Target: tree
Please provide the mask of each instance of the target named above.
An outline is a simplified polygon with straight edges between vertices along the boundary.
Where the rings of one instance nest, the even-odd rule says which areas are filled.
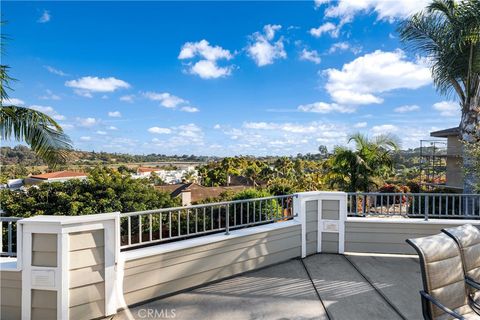
[[[465,151],[472,160],[472,164],[469,170],[471,170],[469,173],[477,178],[476,181],[477,183],[472,187],[474,187],[474,191],[479,192],[480,192],[480,182],[478,178],[480,174],[480,144],[468,144],[465,146],[466,150]]]
[[[182,181],[185,183],[196,183],[198,182],[198,178],[197,174],[195,170],[190,170],[186,172],[185,173],[182,178]]]
[[[65,161],[67,157],[68,151],[72,148],[70,139],[63,131],[59,124],[49,116],[41,112],[28,108],[16,106],[9,103],[9,96],[6,89],[11,90],[11,82],[15,80],[8,74],[9,66],[0,64],[0,134],[3,140],[8,140],[25,141],[36,153],[40,157],[48,163],[53,165]],[[5,38],[2,33],[0,47],[0,54],[3,55],[4,51]],[[2,21],[1,25],[5,24]]]
[[[461,138],[466,144],[478,144],[480,140],[480,35],[480,1],[474,0],[455,1],[451,0],[434,0],[425,10],[414,15],[400,25],[399,30],[401,38],[407,46],[415,52],[426,56],[431,63],[431,71],[435,86],[440,93],[446,95],[455,93],[459,100],[462,114],[459,127]],[[472,160],[468,153],[464,152],[463,162],[465,171],[464,193],[469,193],[473,191],[473,186],[478,183],[478,177],[471,173]]]
[[[380,185],[381,181],[393,172],[392,151],[398,150],[398,144],[395,138],[387,135],[383,135],[370,139],[366,136],[361,134],[355,134],[350,137],[349,142],[354,142],[356,146],[354,150],[339,146],[335,147],[333,155],[327,162],[329,169],[327,178],[332,186],[336,186],[348,192],[364,191],[366,192],[370,191],[371,187]]]
[[[243,172],[244,176],[250,180],[252,184],[253,188],[257,186],[257,181],[259,177],[261,170],[261,168],[254,162],[253,162],[247,166],[244,170]]]
[[[117,211],[126,212],[139,211],[179,206],[177,199],[172,199],[168,193],[159,192],[144,179],[134,179],[129,175],[124,175],[112,169],[102,168],[95,168],[90,172],[87,180],[81,180],[75,179],[64,182],[43,183],[37,187],[31,187],[24,191],[0,190],[0,204],[7,216],[29,217],[35,215],[81,215],[113,212]]]
[[[234,175],[239,174],[238,167],[238,160],[235,158],[229,157],[225,157],[221,162],[221,167],[225,173],[226,183],[227,187],[230,183],[230,177],[233,173]]]

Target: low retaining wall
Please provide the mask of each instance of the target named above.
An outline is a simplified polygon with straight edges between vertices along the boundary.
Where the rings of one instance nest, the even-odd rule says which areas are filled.
[[[123,291],[126,306],[161,296],[167,295],[181,290],[201,285],[216,280],[297,257],[301,256],[301,225],[296,220],[246,229],[233,231],[229,235],[219,234],[146,248],[123,252],[120,258],[125,260],[123,284]]]
[[[12,320],[21,319],[21,307],[22,285],[22,275],[21,271],[8,271],[4,270],[2,265],[2,269],[0,272],[0,318],[3,320]]]
[[[466,220],[432,219],[428,221],[420,219],[382,218],[356,218],[352,217],[347,219],[346,223],[345,242],[345,252],[375,253],[410,254],[417,254],[405,241],[406,239],[424,237],[440,233],[441,229],[458,226],[469,223],[480,227],[480,220]]]

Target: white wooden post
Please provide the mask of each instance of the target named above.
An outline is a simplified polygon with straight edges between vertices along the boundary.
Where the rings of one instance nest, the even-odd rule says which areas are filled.
[[[29,320],[31,317],[32,289],[53,291],[57,292],[56,308],[57,312],[57,319],[70,319],[69,293],[70,271],[69,265],[70,245],[70,233],[103,230],[104,238],[104,254],[105,316],[115,314],[118,306],[116,292],[116,265],[119,254],[119,212],[116,213],[100,214],[80,216],[36,216],[31,218],[23,219],[18,222],[22,228],[21,247],[19,259],[22,265],[22,319]],[[33,248],[32,237],[36,235],[56,235],[56,248],[50,248],[56,251],[56,266],[49,266],[33,265],[32,252]]]

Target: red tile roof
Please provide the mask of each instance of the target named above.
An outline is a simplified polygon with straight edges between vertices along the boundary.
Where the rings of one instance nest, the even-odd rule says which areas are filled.
[[[57,171],[59,172],[54,172],[41,174],[37,175],[32,175],[31,178],[46,180],[50,179],[67,178],[82,177],[86,177],[87,175],[88,174],[82,172],[68,171]]]

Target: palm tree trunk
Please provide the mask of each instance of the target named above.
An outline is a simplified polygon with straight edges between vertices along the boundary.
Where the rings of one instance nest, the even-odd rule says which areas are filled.
[[[466,144],[476,144],[480,143],[480,107],[479,103],[476,99],[472,99],[471,103],[466,107],[462,115],[460,126],[460,133],[462,141]],[[463,148],[463,159],[464,181],[464,188],[463,192],[469,194],[475,192],[475,187],[479,185],[479,174],[476,173],[474,169],[474,160],[469,152],[465,152],[465,145]]]

